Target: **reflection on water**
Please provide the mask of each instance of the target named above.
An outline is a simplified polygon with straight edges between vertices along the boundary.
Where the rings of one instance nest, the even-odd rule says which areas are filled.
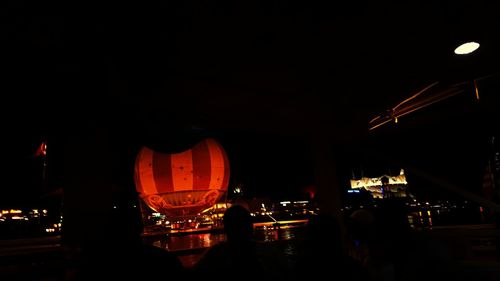
[[[178,253],[183,264],[188,267],[193,266],[201,256],[204,250],[226,239],[225,234],[221,233],[201,233],[197,234],[173,235],[166,236],[150,241],[154,246]],[[255,228],[255,239],[260,242],[284,241],[302,237],[304,228],[302,227],[275,229],[272,227]],[[295,249],[293,245],[284,243],[282,251],[287,256],[293,256]]]
[[[200,234],[190,234],[179,236],[166,236],[157,240],[153,242],[153,245],[162,248],[166,249],[170,251],[176,251],[193,249],[206,248],[210,247],[220,242],[225,240],[225,235],[222,233],[204,233]]]
[[[170,251],[178,251],[194,249],[207,248],[212,246],[226,239],[224,233],[200,233],[198,234],[174,235],[164,236],[151,242],[154,246],[166,249]],[[283,240],[290,240],[301,236],[303,231],[302,227],[291,228],[275,229],[271,227],[263,227],[255,230],[255,240],[263,242],[267,242]]]

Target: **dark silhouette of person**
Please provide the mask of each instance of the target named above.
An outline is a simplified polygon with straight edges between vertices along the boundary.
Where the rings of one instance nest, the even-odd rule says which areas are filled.
[[[165,276],[177,276],[184,272],[183,265],[175,255],[163,249],[144,243],[141,235],[143,228],[137,193],[133,192],[118,192],[114,197],[114,202],[111,207],[108,228],[103,233],[103,238],[99,241],[89,241],[82,246],[80,261],[76,270],[68,280],[128,280],[132,279],[141,280],[153,280],[169,279]]]
[[[225,276],[247,280],[276,280],[285,279],[288,274],[286,267],[283,265],[281,253],[277,253],[269,250],[271,246],[257,243],[254,239],[253,220],[248,210],[244,207],[240,205],[234,205],[226,210],[223,217],[224,229],[226,236],[226,241],[218,243],[210,248],[200,259],[193,269],[195,276],[216,276],[221,273]]]
[[[406,209],[403,201],[396,198],[388,198],[380,202],[378,207],[373,213],[375,217],[374,221],[370,221],[368,226],[365,222],[360,222],[358,217],[358,223],[365,224],[360,229],[370,230],[360,237],[364,237],[363,241],[367,245],[368,253],[364,260],[364,264],[369,271],[373,280],[382,280],[386,281],[399,280],[418,280],[427,278],[440,279],[454,279],[452,274],[453,266],[451,258],[445,245],[439,241],[429,236],[425,233],[412,229],[408,221]]]
[[[299,246],[299,252],[294,272],[296,280],[369,280],[369,276],[367,272],[359,262],[349,256],[343,249],[342,244],[341,229],[335,217],[327,214],[321,214],[310,217],[306,227],[306,234],[302,245]]]
[[[386,248],[385,239],[381,239],[378,234],[375,215],[372,210],[364,209],[355,210],[347,219],[349,248],[350,255],[361,263],[367,270],[372,280],[377,281],[390,281],[395,280],[395,273],[393,261],[388,257]]]

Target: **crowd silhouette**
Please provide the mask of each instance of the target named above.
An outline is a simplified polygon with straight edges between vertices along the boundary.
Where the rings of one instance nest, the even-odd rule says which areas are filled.
[[[226,241],[213,246],[206,252],[193,269],[195,275],[200,276],[214,276],[214,274],[222,274],[226,276],[248,280],[286,280],[289,273],[284,256],[273,248],[264,245],[254,240],[254,234],[253,221],[249,211],[243,205],[233,205],[225,211],[223,219]]]
[[[143,228],[142,217],[140,212],[138,199],[135,193],[120,192],[114,195],[115,199],[111,208],[108,226],[102,235],[102,239],[81,242],[77,249],[77,253],[73,253],[72,263],[67,269],[65,280],[72,281],[101,280],[162,280],[167,275],[178,276],[186,270],[176,255],[163,249],[144,243],[141,235]]]
[[[311,215],[305,228],[305,236],[291,242],[295,250],[293,260],[288,259],[276,244],[255,240],[253,219],[247,207],[237,204],[232,206],[225,211],[223,219],[226,240],[209,248],[192,268],[184,268],[180,260],[174,253],[144,243],[141,236],[143,228],[138,202],[135,197],[119,195],[115,201],[109,222],[108,233],[99,241],[89,241],[80,245],[74,265],[68,268],[65,280],[72,281],[103,279],[119,279],[162,280],[167,276],[184,276],[188,278],[224,276],[230,278],[249,280],[360,280],[387,281],[447,278],[453,275],[453,262],[443,245],[411,229],[398,201],[387,200],[376,210],[363,209],[353,212],[349,217],[345,218],[346,228],[342,231],[340,218],[325,214]]]
[[[360,262],[349,256],[343,245],[341,228],[337,220],[333,215],[321,214],[310,218],[306,228],[306,235],[302,244],[299,248],[297,262],[294,267],[294,275],[297,280],[331,280],[332,278],[336,280],[368,280],[369,275]]]
[[[353,212],[347,220],[349,242],[351,250],[351,255],[362,263],[364,268],[368,270],[371,280],[382,281],[404,280],[439,279],[458,278],[454,271],[454,262],[446,246],[441,242],[424,233],[411,228],[407,218],[403,202],[396,199],[386,199],[375,209],[371,210],[363,209]]]

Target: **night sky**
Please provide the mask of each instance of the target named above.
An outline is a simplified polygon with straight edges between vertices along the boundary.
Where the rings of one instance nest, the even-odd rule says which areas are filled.
[[[446,100],[401,118],[399,124],[390,124],[368,133],[368,121],[433,81],[449,84],[464,81],[498,72],[498,18],[487,2],[426,1],[416,4],[393,6],[387,2],[347,4],[343,7],[294,1],[225,1],[214,3],[195,1],[164,2],[130,6],[120,3],[94,7],[77,7],[67,3],[39,4],[8,3],[2,10],[1,42],[4,53],[2,64],[2,124],[3,158],[1,203],[22,202],[38,190],[40,160],[32,157],[37,145],[47,137],[49,144],[50,188],[54,189],[64,185],[62,148],[68,136],[79,135],[104,127],[112,136],[120,180],[127,181],[136,149],[144,144],[165,151],[179,151],[203,136],[215,137],[225,146],[232,165],[231,184],[243,184],[251,196],[298,197],[302,188],[314,183],[310,137],[319,132],[332,137],[340,184],[344,187],[351,175],[377,176],[381,173],[397,173],[400,168],[419,166],[473,190],[478,189],[487,156],[488,138],[498,134],[498,76],[480,83],[482,100],[477,104],[471,89],[466,94]],[[467,58],[458,58],[451,53],[457,43],[472,35],[483,43],[480,52]],[[421,185],[429,184],[421,179],[413,179]],[[473,25],[468,26],[466,20],[472,18]],[[75,149],[75,157],[84,157]],[[67,12],[56,14],[62,8]]]

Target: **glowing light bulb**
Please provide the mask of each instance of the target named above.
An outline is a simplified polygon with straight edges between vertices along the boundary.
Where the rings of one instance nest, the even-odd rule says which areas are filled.
[[[480,46],[480,44],[476,42],[468,42],[463,44],[462,44],[455,49],[454,52],[455,54],[462,55],[469,54],[477,50]]]

